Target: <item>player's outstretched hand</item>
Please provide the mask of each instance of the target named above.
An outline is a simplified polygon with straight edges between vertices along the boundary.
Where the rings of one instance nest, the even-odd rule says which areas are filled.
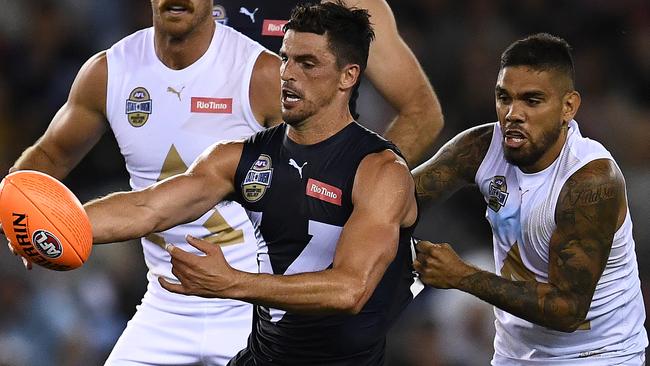
[[[9,239],[9,238],[6,237],[2,228],[2,226],[0,223],[0,235],[5,236],[5,237],[7,241],[7,245],[11,253],[12,253],[17,256],[18,256],[18,254],[13,247]],[[32,263],[25,258],[21,256],[20,257],[21,259],[24,267],[28,270],[32,270]]]
[[[435,244],[427,241],[419,241],[416,245],[417,256],[413,264],[415,270],[419,273],[421,281],[425,284],[433,287],[446,289],[449,288],[458,288],[458,284],[462,279],[475,272],[475,268],[469,265],[461,259],[448,243]]]
[[[205,254],[205,256],[192,254],[170,244],[166,244],[166,250],[171,254],[172,274],[179,280],[180,284],[174,284],[160,277],[159,281],[162,287],[169,291],[186,295],[192,295],[211,298],[218,297],[228,297],[228,291],[234,282],[233,280],[238,271],[231,268],[227,262],[219,245],[212,244],[204,240],[187,235],[186,239],[188,243]]]

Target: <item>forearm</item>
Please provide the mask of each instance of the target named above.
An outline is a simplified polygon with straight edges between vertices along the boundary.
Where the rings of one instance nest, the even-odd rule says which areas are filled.
[[[60,159],[55,159],[44,149],[39,145],[37,144],[30,147],[24,151],[11,168],[10,171],[23,170],[36,170],[52,176],[60,180],[64,179],[69,173],[77,162],[69,161],[63,161]]]
[[[93,234],[93,242],[96,244],[109,243],[123,241],[142,237],[152,232],[156,231],[156,218],[148,208],[138,200],[138,192],[117,192],[96,200],[91,201],[85,204],[84,208],[89,217],[92,226]]]
[[[239,278],[228,292],[228,296],[237,299],[255,304],[284,310],[290,312],[308,314],[322,314],[343,313],[354,314],[359,312],[367,300],[368,296],[364,296],[366,292],[363,285],[339,273],[335,270],[330,269],[326,271],[289,275],[252,274],[239,271]]]
[[[410,167],[413,167],[420,163],[428,154],[443,127],[443,116],[440,105],[434,95],[430,95],[424,100],[429,102],[420,101],[418,105],[400,111],[384,133],[385,137],[395,143],[404,155]]]
[[[520,318],[545,327],[564,332],[571,332],[575,330],[583,323],[587,312],[580,313],[577,299],[569,294],[563,293],[553,285],[534,281],[512,281],[488,272],[476,269],[474,272],[462,278],[455,288],[469,293],[499,308]]]

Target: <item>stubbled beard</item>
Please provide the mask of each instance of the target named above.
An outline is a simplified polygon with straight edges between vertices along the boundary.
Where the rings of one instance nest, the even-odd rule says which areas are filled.
[[[295,110],[289,111],[288,110],[286,114],[284,110],[282,112],[282,118],[285,123],[293,127],[298,127],[304,123],[306,119],[307,119],[312,115],[307,111],[303,110],[297,111]]]
[[[301,116],[298,116],[294,115],[288,116],[283,114],[283,121],[287,124],[293,127],[297,127],[301,125],[304,120]]]
[[[507,162],[521,168],[522,167],[526,167],[534,165],[543,155],[559,138],[562,127],[559,126],[555,129],[543,133],[538,143],[529,139],[526,144],[524,149],[512,149],[505,146],[505,142],[502,140],[505,158]]]

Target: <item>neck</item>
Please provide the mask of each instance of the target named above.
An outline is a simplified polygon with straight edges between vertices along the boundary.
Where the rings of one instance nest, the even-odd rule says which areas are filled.
[[[215,24],[211,18],[209,22],[204,22],[188,33],[180,37],[165,33],[156,28],[154,32],[154,39],[155,53],[161,62],[171,69],[176,70],[184,69],[195,62],[206,53],[212,40],[215,29]]]
[[[310,145],[318,143],[327,139],[334,135],[353,121],[347,103],[344,108],[338,108],[330,111],[326,110],[321,110],[321,112],[293,125],[288,125],[287,134],[290,139],[296,143],[303,145]]]

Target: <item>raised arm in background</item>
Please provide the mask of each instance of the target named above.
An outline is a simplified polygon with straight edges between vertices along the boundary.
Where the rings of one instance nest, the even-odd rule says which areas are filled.
[[[414,167],[424,159],[431,149],[444,124],[442,110],[437,97],[428,79],[414,54],[399,34],[393,12],[385,0],[345,0],[346,5],[368,9],[376,36],[375,41],[371,44],[369,57],[365,75],[387,102],[397,111],[397,115],[383,135],[397,145],[405,156],[410,166]]]

